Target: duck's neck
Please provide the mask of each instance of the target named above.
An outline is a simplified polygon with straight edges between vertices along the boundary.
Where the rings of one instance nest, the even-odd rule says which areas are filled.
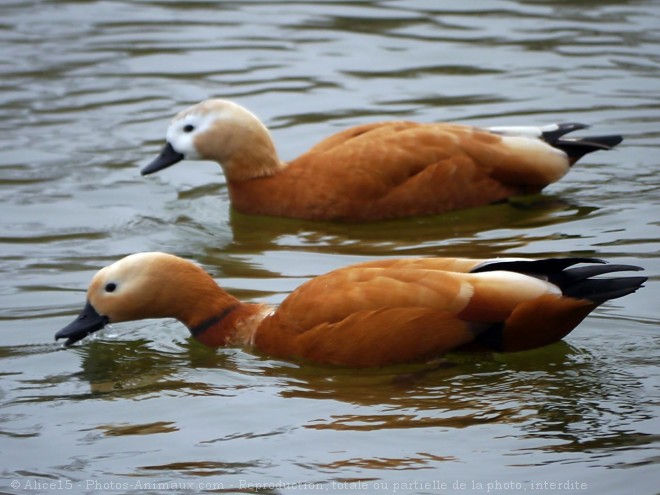
[[[187,325],[193,337],[201,343],[210,347],[217,347],[234,345],[239,346],[248,346],[252,344],[257,328],[270,309],[264,305],[258,304],[245,304],[235,300],[230,301],[211,312],[205,317],[189,323]]]
[[[228,159],[224,160],[221,164],[228,182],[231,183],[238,183],[257,178],[267,177],[275,175],[285,168],[286,164],[279,159],[274,146],[269,136],[265,135],[262,140],[257,140],[249,146],[245,146],[238,150]]]
[[[261,177],[272,176],[286,165],[279,159],[275,146],[269,131],[256,117],[244,110],[235,108],[231,119],[218,119],[209,130],[199,135],[195,140],[195,147],[200,157],[218,162],[222,167],[228,182],[239,182]]]
[[[249,345],[261,321],[270,310],[263,304],[245,304],[218,286],[214,279],[200,267],[191,263],[182,263],[178,261],[170,266],[165,266],[164,270],[168,273],[169,283],[178,289],[160,294],[158,311],[152,311],[151,317],[174,317],[185,325],[196,339],[206,345],[213,347],[228,345]]]

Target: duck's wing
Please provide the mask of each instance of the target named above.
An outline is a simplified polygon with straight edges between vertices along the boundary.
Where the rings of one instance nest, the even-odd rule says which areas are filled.
[[[544,186],[558,179],[565,174],[569,166],[568,154],[554,146],[562,139],[553,137],[547,140],[540,129],[539,136],[529,132],[515,132],[510,128],[499,128],[499,132],[468,126],[449,123],[422,124],[404,121],[393,121],[364,125],[351,128],[325,139],[300,158],[304,161],[319,158],[340,170],[343,164],[354,172],[372,171],[384,181],[394,186],[419,173],[427,167],[441,163],[446,167],[453,165],[463,167],[472,166],[498,179],[516,185]],[[501,129],[510,129],[506,133]]]
[[[434,214],[452,210],[488,204],[519,194],[534,193],[565,175],[578,154],[608,147],[595,137],[594,143],[561,137],[577,127],[573,125],[559,131],[515,132],[510,128],[496,132],[463,125],[444,123],[423,124],[405,121],[390,121],[363,125],[347,129],[327,138],[293,161],[270,179],[234,183],[230,189],[233,205],[241,212],[324,220],[368,220]]]
[[[413,361],[439,355],[471,342],[494,322],[505,321],[520,303],[540,296],[560,292],[552,284],[527,276],[508,272],[479,274],[469,274],[432,269],[404,268],[352,267],[318,277],[300,287],[285,299],[277,311],[263,322],[255,338],[256,347],[269,354],[289,357],[294,356],[314,361],[357,366],[368,366]]]
[[[329,162],[335,160],[357,170],[365,169],[378,170],[386,181],[396,185],[406,178],[418,174],[426,167],[443,162],[449,167],[452,163],[458,166],[466,166],[464,160],[471,161],[474,167],[507,184],[542,187],[561,178],[572,164],[585,154],[594,151],[612,149],[624,139],[619,135],[577,137],[565,136],[574,131],[588,128],[585,124],[573,123],[556,124],[544,126],[479,128],[451,123],[424,124],[406,121],[392,121],[368,124],[350,128],[327,138],[311,149],[306,159],[320,154]]]
[[[442,264],[450,264],[449,260],[438,260],[435,268],[421,268],[422,260],[394,262],[388,267],[365,264],[346,268],[318,277],[303,285],[286,298],[278,310],[263,322],[254,341],[258,348],[273,355],[300,357],[314,361],[357,366],[370,366],[414,361],[442,354],[474,342],[494,350],[514,351],[538,347],[558,341],[573,329],[587,314],[604,301],[634,292],[645,279],[641,277],[594,279],[595,275],[638,268],[624,265],[610,265],[567,268],[584,260],[550,261],[499,260],[476,264],[470,273],[437,269]],[[473,260],[461,260],[456,266],[464,270]]]
[[[280,201],[266,205],[270,209],[289,203],[286,213],[292,216],[353,220],[363,220],[433,214],[456,209],[488,204],[517,194],[535,192],[562,177],[570,168],[567,154],[537,138],[505,136],[466,126],[450,124],[420,124],[409,122],[390,122],[357,127],[332,136],[289,164],[288,170],[272,186],[282,189]],[[267,195],[272,200],[275,191]],[[247,204],[244,208],[257,208]]]
[[[415,269],[434,270],[451,272],[468,273],[480,266],[484,264],[506,260],[512,260],[515,258],[497,258],[490,260],[448,257],[442,258],[436,257],[434,258],[383,258],[355,264],[342,269],[351,270],[355,268],[377,268],[400,269]]]

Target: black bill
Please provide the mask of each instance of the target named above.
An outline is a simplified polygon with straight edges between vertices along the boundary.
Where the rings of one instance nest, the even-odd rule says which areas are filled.
[[[163,148],[158,156],[148,165],[141,170],[141,175],[148,175],[166,168],[180,161],[184,158],[184,155],[175,151],[171,144],[168,142]]]
[[[94,332],[103,328],[109,321],[107,317],[99,315],[98,313],[88,301],[81,312],[75,320],[55,334],[55,339],[68,338],[64,345],[69,346],[82,339]]]

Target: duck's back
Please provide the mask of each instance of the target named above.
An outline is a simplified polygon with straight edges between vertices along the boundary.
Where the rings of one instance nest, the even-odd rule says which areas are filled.
[[[230,192],[233,206],[240,212],[321,220],[369,220],[431,214],[491,203],[516,194],[535,192],[562,176],[569,169],[566,154],[536,139],[506,137],[470,127],[451,124],[422,124],[410,122],[380,122],[351,128],[325,139],[273,176],[230,183]]]

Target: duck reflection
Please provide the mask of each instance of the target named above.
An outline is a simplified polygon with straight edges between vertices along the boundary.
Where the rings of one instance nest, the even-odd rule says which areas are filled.
[[[358,370],[271,359],[235,349],[210,350],[191,339],[181,341],[167,349],[152,341],[111,341],[98,339],[75,351],[82,354],[82,368],[77,377],[89,382],[93,394],[98,397],[139,399],[166,394],[216,396],[218,410],[223,410],[230,400],[240,400],[241,394],[261,389],[290,400],[294,410],[303,400],[327,401],[329,414],[318,417],[296,416],[304,422],[295,427],[319,431],[373,431],[394,430],[451,431],[488,425],[510,432],[522,440],[530,440],[534,447],[522,449],[521,455],[532,450],[556,452],[582,452],[586,445],[593,450],[633,447],[658,441],[649,436],[612,430],[611,421],[621,422],[619,411],[624,407],[630,422],[652,418],[633,397],[641,391],[641,385],[624,379],[612,380],[597,356],[563,341],[544,348],[518,353],[455,352],[436,362]],[[176,431],[176,424],[112,424],[103,431],[107,435],[129,435]],[[441,451],[423,454],[415,463],[427,464],[426,455],[443,457]],[[355,459],[351,457],[335,462],[383,462],[378,459]],[[388,459],[403,468],[413,459]],[[526,462],[533,464],[533,458],[526,458]],[[349,405],[340,408],[334,403]]]
[[[492,239],[500,251],[502,245],[512,248],[527,243],[518,232],[526,232],[530,229],[579,220],[594,212],[594,207],[573,205],[556,196],[548,195],[536,195],[511,199],[501,203],[428,217],[357,224],[322,222],[308,222],[296,220],[243,215],[234,211],[230,213],[230,225],[234,240],[225,248],[240,251],[246,247],[262,251],[291,248],[297,249],[307,247],[336,254],[375,255],[414,255],[431,251],[437,256],[437,249],[450,243],[453,250],[460,249],[463,256],[478,257],[492,256],[494,250],[478,240]],[[500,230],[505,228],[509,231],[503,238]]]

